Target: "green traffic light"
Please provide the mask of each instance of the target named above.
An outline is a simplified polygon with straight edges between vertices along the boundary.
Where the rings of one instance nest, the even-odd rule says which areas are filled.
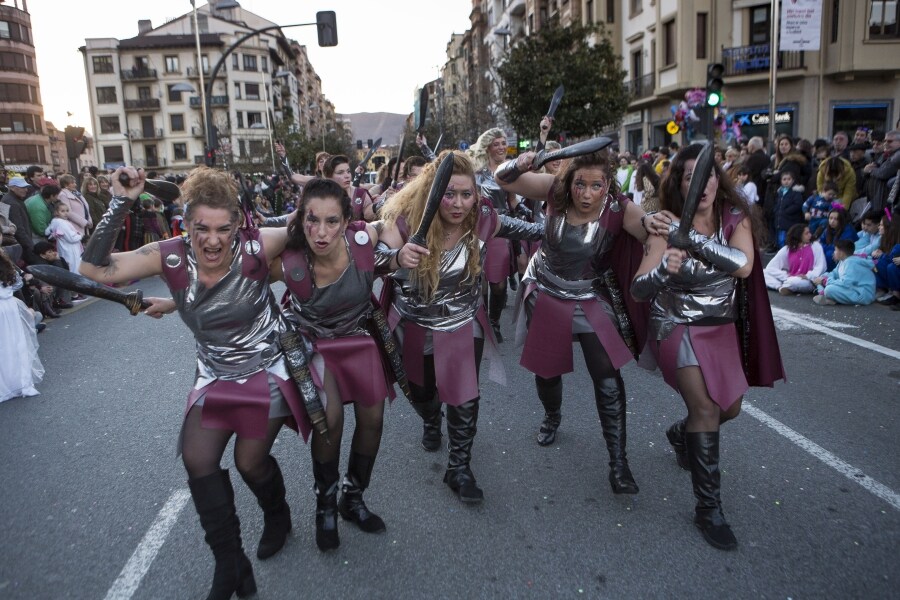
[[[719,105],[722,99],[720,94],[716,92],[712,92],[708,94],[707,101],[707,105],[711,107],[715,107]]]

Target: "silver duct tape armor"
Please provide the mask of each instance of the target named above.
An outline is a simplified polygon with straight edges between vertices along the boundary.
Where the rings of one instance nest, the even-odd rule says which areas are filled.
[[[420,148],[420,150],[424,158],[429,162],[434,162],[437,158],[435,153],[427,144],[423,144]]]
[[[612,269],[608,269],[601,279],[610,300],[610,304],[616,317],[619,330],[626,344],[634,357],[639,359],[639,345],[625,302],[621,286],[619,281]]]
[[[417,287],[409,279],[409,272],[406,268],[396,271],[393,276],[395,291],[394,305],[401,317],[433,330],[440,331],[454,331],[473,319],[481,301],[483,275],[483,271],[473,280],[465,281],[466,273],[465,269],[469,252],[462,240],[452,248],[442,253],[439,269],[440,281],[432,299],[428,301],[421,297]],[[487,247],[484,242],[479,241],[480,264],[483,264]]]
[[[286,227],[288,224],[288,219],[289,215],[285,213],[285,215],[266,217],[263,221],[261,225],[263,227]]]
[[[665,340],[678,325],[702,322],[706,324],[720,324],[734,321],[737,317],[736,294],[736,278],[712,264],[690,255],[677,274],[669,274],[664,280],[660,274],[660,281],[664,281],[664,287],[654,296],[650,311],[650,339]],[[728,248],[724,238],[724,232],[720,230],[713,239],[716,244]]]
[[[507,214],[509,211],[507,196],[507,192],[501,188],[494,178],[493,173],[486,167],[476,172],[476,185],[481,196],[490,200],[498,214]]]
[[[305,341],[299,333],[288,330],[279,335],[281,344],[290,374],[302,395],[306,412],[310,419],[313,429],[328,442],[328,430],[327,421],[323,406],[310,371],[308,356],[311,352]]]
[[[100,221],[96,226],[92,235],[83,252],[81,260],[97,266],[107,266],[117,238],[121,230],[134,202],[131,198],[124,196],[112,196],[108,208]]]
[[[232,246],[234,257],[228,273],[211,290],[199,283],[196,259],[188,244],[186,255],[189,286],[185,290],[173,290],[172,295],[180,317],[196,337],[198,358],[196,390],[216,379],[231,380],[242,380],[265,368],[285,380],[289,377],[279,344],[279,336],[287,327],[270,286],[268,277],[258,281],[242,276],[242,258],[237,239]]]
[[[392,249],[387,244],[380,240],[379,240],[375,247],[375,270],[377,274],[386,274],[391,272],[391,262],[399,253],[399,249]]]
[[[511,159],[504,162],[495,170],[494,175],[495,179],[503,182],[504,183],[512,183],[520,177],[522,173],[517,166],[517,159]]]
[[[544,234],[544,223],[532,223],[504,215],[499,215],[500,227],[496,236],[508,239],[537,241],[542,239]]]
[[[608,267],[608,262],[614,239],[598,220],[579,225],[571,225],[566,222],[565,214],[548,216],[544,225],[545,231],[540,250],[533,256],[527,268],[522,282],[536,284],[540,290],[560,299],[569,300],[584,300],[597,298],[594,282]]]

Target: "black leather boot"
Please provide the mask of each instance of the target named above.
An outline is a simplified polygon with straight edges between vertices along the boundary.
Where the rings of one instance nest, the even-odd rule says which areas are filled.
[[[447,423],[449,443],[448,467],[443,480],[458,496],[461,501],[467,503],[480,503],[483,499],[483,491],[478,487],[473,473],[470,467],[472,445],[477,431],[478,398],[459,406],[447,406]]]
[[[617,494],[636,494],[639,490],[628,465],[626,453],[626,398],[624,388],[624,384],[620,375],[604,379],[594,384],[595,399],[602,430],[609,455],[609,479],[613,492]]]
[[[285,499],[286,492],[282,473],[275,458],[269,455],[268,459],[271,464],[271,475],[266,481],[255,483],[244,478],[245,482],[256,497],[259,505],[264,514],[264,529],[257,550],[257,558],[264,560],[276,554],[285,544],[288,534],[292,528],[290,509]]]
[[[492,289],[490,293],[488,317],[498,344],[503,342],[503,337],[500,331],[500,319],[503,311],[506,305],[507,295],[505,290],[501,293],[495,293]]]
[[[431,452],[437,451],[440,447],[442,416],[440,402],[433,395],[430,400],[422,402],[415,398],[411,403],[413,408],[423,420],[423,426],[422,445],[425,450]]]
[[[673,423],[666,431],[666,436],[675,453],[678,466],[685,470],[690,471],[691,468],[688,460],[686,444],[684,439],[685,434],[686,418]]]
[[[537,436],[537,443],[542,446],[547,446],[552,444],[556,441],[557,431],[561,421],[562,383],[562,376],[546,379],[535,376],[536,387],[538,396],[545,410],[545,415]]]
[[[719,432],[685,432],[685,439],[692,477],[693,490],[697,503],[695,510],[694,524],[701,532],[705,540],[713,547],[723,550],[734,550],[737,546],[737,541],[730,527],[726,521],[721,507],[719,459]]]
[[[52,302],[48,299],[44,299],[41,304],[41,312],[45,318],[59,318],[60,314],[54,310],[52,306]]]
[[[313,468],[315,483],[316,505],[316,542],[319,550],[324,552],[338,548],[340,544],[337,519],[338,512],[337,501],[337,493],[339,481],[338,461],[334,460],[327,463],[319,463],[313,459]]]
[[[227,470],[221,470],[210,475],[187,481],[202,526],[205,532],[205,539],[213,553],[215,560],[215,568],[213,580],[207,600],[229,600],[235,592],[241,598],[255,594],[257,589],[251,564],[243,551],[240,534],[240,525],[234,505],[234,493]]]
[[[347,473],[343,481],[341,498],[339,504],[339,510],[343,519],[353,522],[363,531],[367,533],[380,533],[386,531],[386,526],[382,519],[368,509],[363,499],[363,492],[369,486],[371,475],[375,462],[375,457],[364,455],[351,451]]]

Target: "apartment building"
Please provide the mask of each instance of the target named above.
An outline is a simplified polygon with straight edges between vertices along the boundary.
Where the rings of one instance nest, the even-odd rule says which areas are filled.
[[[236,161],[265,162],[275,123],[285,119],[291,127],[306,129],[334,118],[333,106],[321,95],[321,82],[309,63],[304,46],[283,36],[273,23],[244,9],[234,0],[213,0],[197,10],[200,50],[199,62],[193,13],[189,12],[154,28],[150,20],[139,20],[137,37],[127,39],[91,38],[82,47],[98,161],[106,169],[127,163],[150,169],[184,171],[204,161],[207,139],[200,89],[212,90],[208,95],[209,117],[217,135],[213,138],[221,165]],[[223,54],[249,32],[268,27],[274,28],[244,41],[222,61]]]
[[[25,0],[17,0],[13,3],[0,5],[0,161],[7,170],[23,172],[31,165],[37,165],[46,170],[52,169],[50,140],[45,125],[41,97],[40,84],[36,63],[30,15]]]

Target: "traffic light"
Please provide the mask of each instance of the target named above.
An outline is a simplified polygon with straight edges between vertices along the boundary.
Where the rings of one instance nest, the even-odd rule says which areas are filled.
[[[215,151],[208,147],[205,150],[205,162],[206,166],[211,168],[215,167],[216,161]]]
[[[710,63],[707,67],[706,96],[706,104],[710,107],[718,107],[722,100],[722,94],[723,82],[722,77],[725,71],[724,65],[720,63]]]
[[[531,143],[531,141],[527,139],[520,139],[518,142],[518,147],[521,151],[525,151],[526,150],[530,147]]]
[[[334,11],[320,11],[316,13],[316,20],[318,39],[318,45],[322,47],[332,47],[337,45],[338,41],[336,23],[336,15]]]
[[[84,133],[85,129],[82,127],[67,126],[65,130],[65,139],[68,159],[76,159],[84,152],[86,145],[84,138]]]
[[[356,139],[356,144],[357,150],[361,150],[363,149],[363,145],[362,140],[358,139],[357,141]]]

